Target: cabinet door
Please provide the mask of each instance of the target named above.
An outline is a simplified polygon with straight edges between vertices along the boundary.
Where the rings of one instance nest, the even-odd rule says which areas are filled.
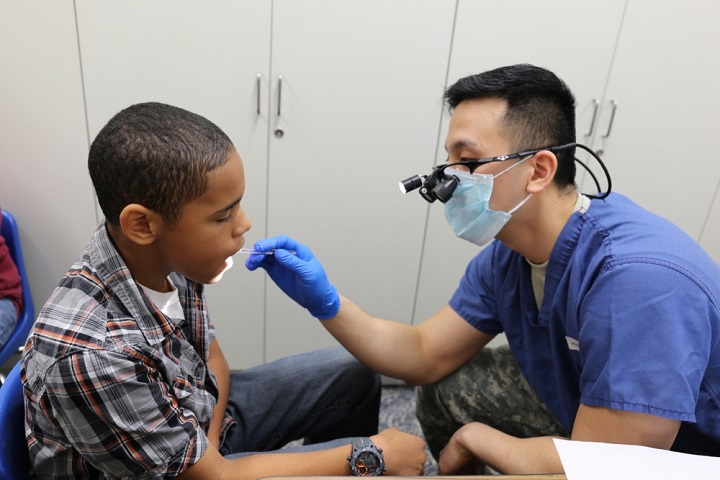
[[[449,53],[454,4],[443,0],[366,1],[340,0],[274,0],[272,69],[273,97],[271,129],[283,128],[283,138],[270,137],[268,208],[268,234],[287,234],[310,246],[339,290],[373,314],[407,322],[411,320],[427,208],[416,198],[400,194],[398,182],[432,163],[441,114],[440,103]],[[338,343],[314,320],[269,282],[267,294],[267,359]],[[281,96],[278,96],[278,75],[282,75]]]
[[[91,182],[87,173],[87,153],[88,149],[82,92],[80,61],[78,53],[73,6],[71,2],[40,1],[36,2],[18,2],[2,0],[0,7],[0,205],[14,215],[18,223],[25,261],[36,310],[40,309],[58,282],[87,244],[97,224]]]
[[[111,116],[131,104],[148,101],[157,101],[175,105],[205,116],[224,130],[233,141],[244,163],[247,189],[241,204],[255,225],[245,238],[264,236],[268,106],[269,102],[268,87],[271,4],[262,0],[199,2],[144,1],[104,2],[82,0],[77,2],[79,38],[83,61],[84,80],[90,136],[94,137]],[[226,356],[232,368],[242,368],[263,362],[264,276],[247,272],[238,258],[238,265],[227,273],[221,282],[206,288],[210,313]]]
[[[463,77],[499,67],[520,63],[529,63],[547,68],[555,73],[567,83],[576,96],[578,142],[587,143],[596,101],[601,99],[625,5],[625,0],[575,2],[571,0],[559,0],[540,2],[529,0],[506,1],[502,0],[459,0],[448,81],[448,86]],[[442,203],[436,202],[429,207],[429,217],[414,322],[419,323],[447,304],[471,258],[479,252],[478,247],[456,238],[445,220]],[[444,144],[448,121],[446,116],[435,162],[442,163],[446,161]],[[431,165],[425,164],[424,169],[429,172]]]
[[[697,241],[709,211],[720,175],[720,165],[715,154],[718,126],[717,113],[720,109],[720,53],[716,47],[720,41],[716,20],[720,12],[720,4],[713,2],[657,2],[649,0],[631,0],[628,5],[604,101],[604,111],[599,122],[599,133],[607,132],[610,114],[607,106],[612,101],[617,101],[617,110],[610,134],[597,140],[594,147],[604,151],[604,158],[611,172],[615,190],[627,195],[650,210],[674,222]]]

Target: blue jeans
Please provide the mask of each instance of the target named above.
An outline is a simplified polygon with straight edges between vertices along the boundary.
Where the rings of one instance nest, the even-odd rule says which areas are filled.
[[[380,377],[353,357],[340,346],[289,357],[243,371],[232,372],[227,410],[237,422],[227,433],[219,452],[231,458],[255,453],[278,450],[292,440],[304,439],[304,444],[283,451],[312,451],[350,443],[352,437],[369,436],[377,433],[381,388]]]
[[[3,299],[0,299],[0,347],[4,346],[13,331],[17,321],[17,310],[13,301],[4,297]]]

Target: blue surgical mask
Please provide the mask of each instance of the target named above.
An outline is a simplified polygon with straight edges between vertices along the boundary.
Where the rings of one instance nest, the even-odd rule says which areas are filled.
[[[492,240],[509,220],[512,214],[529,200],[532,194],[527,195],[520,203],[508,212],[493,211],[489,207],[489,201],[492,193],[494,178],[505,173],[524,162],[529,156],[496,175],[468,173],[456,170],[446,170],[445,174],[457,176],[459,182],[451,197],[445,204],[445,214],[447,221],[458,237],[480,246],[484,246]]]

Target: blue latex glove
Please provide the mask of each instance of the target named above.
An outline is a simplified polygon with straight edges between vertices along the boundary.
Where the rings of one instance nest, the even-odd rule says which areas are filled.
[[[321,319],[329,319],[336,315],[340,307],[340,299],[336,289],[328,280],[324,269],[314,256],[308,247],[286,236],[278,236],[258,241],[254,245],[254,250],[259,251],[266,251],[275,249],[275,255],[250,255],[246,260],[246,266],[249,270],[253,271],[259,267],[265,269],[270,277],[286,295],[305,308],[315,317]]]

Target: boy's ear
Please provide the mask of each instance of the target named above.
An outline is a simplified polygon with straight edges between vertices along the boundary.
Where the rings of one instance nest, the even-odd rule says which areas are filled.
[[[121,230],[126,237],[133,242],[140,245],[149,245],[153,243],[162,231],[164,225],[162,217],[155,212],[139,204],[128,204],[121,212],[119,216],[119,222]]]
[[[529,193],[537,193],[545,189],[548,185],[552,183],[557,169],[558,162],[555,154],[547,150],[543,150],[535,154],[531,160],[534,168],[533,174],[529,181],[528,190]]]

